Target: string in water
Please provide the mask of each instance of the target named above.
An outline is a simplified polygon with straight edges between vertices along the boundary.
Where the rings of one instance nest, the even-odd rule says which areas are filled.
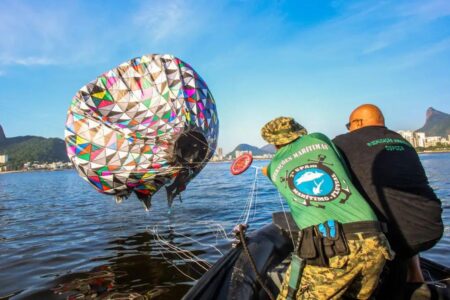
[[[155,226],[151,229],[147,229],[152,233],[155,238],[155,241],[162,250],[159,251],[164,260],[170,264],[180,272],[181,274],[194,281],[199,279],[203,273],[210,269],[212,266],[209,262],[204,259],[200,258],[191,251],[175,245],[167,240],[160,234],[157,226]],[[186,264],[192,264],[202,270],[201,272],[195,269],[193,269],[199,277],[197,279],[183,271],[175,261],[167,257],[167,253],[173,254],[181,261]],[[217,239],[221,236],[226,239],[229,239],[222,225],[218,223],[203,221],[194,224],[205,225],[212,230],[207,233],[212,232],[216,235],[216,245],[217,243]],[[176,236],[182,237],[198,245],[201,245],[212,249],[221,256],[224,254],[213,244],[205,243],[181,233],[177,232],[173,232]],[[189,223],[189,227],[192,228],[193,223]]]

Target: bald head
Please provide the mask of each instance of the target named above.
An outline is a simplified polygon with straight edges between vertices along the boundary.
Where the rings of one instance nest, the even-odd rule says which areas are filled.
[[[381,111],[377,106],[370,104],[364,104],[354,109],[349,118],[349,124],[348,128],[350,132],[364,127],[371,126],[385,126],[384,116]]]

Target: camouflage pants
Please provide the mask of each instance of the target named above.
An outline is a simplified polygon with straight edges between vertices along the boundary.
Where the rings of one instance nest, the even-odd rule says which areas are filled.
[[[322,267],[306,265],[304,269],[299,288],[296,295],[296,299],[339,299],[344,296],[349,298],[360,299],[368,299],[376,288],[382,270],[386,260],[391,260],[394,256],[390,248],[386,238],[382,233],[377,236],[365,238],[359,235],[359,239],[355,240],[348,240],[348,245],[350,250],[350,254],[346,256],[335,256],[329,260],[330,267]],[[281,300],[286,299],[291,266],[287,271],[279,294],[276,300]]]

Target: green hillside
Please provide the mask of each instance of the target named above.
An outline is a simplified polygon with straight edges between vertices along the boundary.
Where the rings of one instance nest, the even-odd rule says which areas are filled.
[[[227,154],[227,156],[231,156],[235,157],[236,150],[237,151],[251,151],[254,156],[257,156],[267,154],[271,154],[269,151],[263,150],[257,147],[251,145],[245,144],[239,144],[233,151]]]
[[[32,162],[36,161],[41,162],[56,162],[58,161],[67,162],[68,158],[66,152],[65,142],[61,139],[57,138],[46,138],[34,136],[23,136],[19,137],[7,138],[0,141],[0,154],[8,154],[8,165],[10,169],[18,169],[22,168],[23,164],[27,162]]]

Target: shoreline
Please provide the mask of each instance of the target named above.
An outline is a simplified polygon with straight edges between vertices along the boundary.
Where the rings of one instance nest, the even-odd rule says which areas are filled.
[[[419,154],[431,154],[446,153],[450,153],[450,150],[442,150],[438,151],[426,151],[416,152]]]
[[[30,171],[18,170],[14,170],[12,171],[1,171],[0,174],[6,174],[17,173],[21,173],[28,172]]]
[[[37,172],[56,171],[68,170],[72,170],[74,168],[67,168],[65,169],[44,169],[26,170],[18,170],[6,171],[2,171],[1,170],[0,175],[4,174],[21,173]]]
[[[63,169],[46,169],[26,170],[20,170],[4,171],[0,171],[0,175],[4,174],[23,173],[34,172],[51,171],[55,171],[70,170],[75,168],[65,168]],[[435,154],[450,153],[450,148],[449,150],[429,151],[425,151],[417,152],[417,154]],[[229,163],[233,163],[234,160],[222,160],[218,161],[210,161],[206,164]],[[268,158],[254,158],[254,161],[266,161],[271,160]]]
[[[234,162],[234,158],[233,160],[223,160],[209,161],[208,164],[211,163],[220,163],[227,162],[232,163]],[[253,158],[253,161],[269,161],[272,159],[268,158]]]

